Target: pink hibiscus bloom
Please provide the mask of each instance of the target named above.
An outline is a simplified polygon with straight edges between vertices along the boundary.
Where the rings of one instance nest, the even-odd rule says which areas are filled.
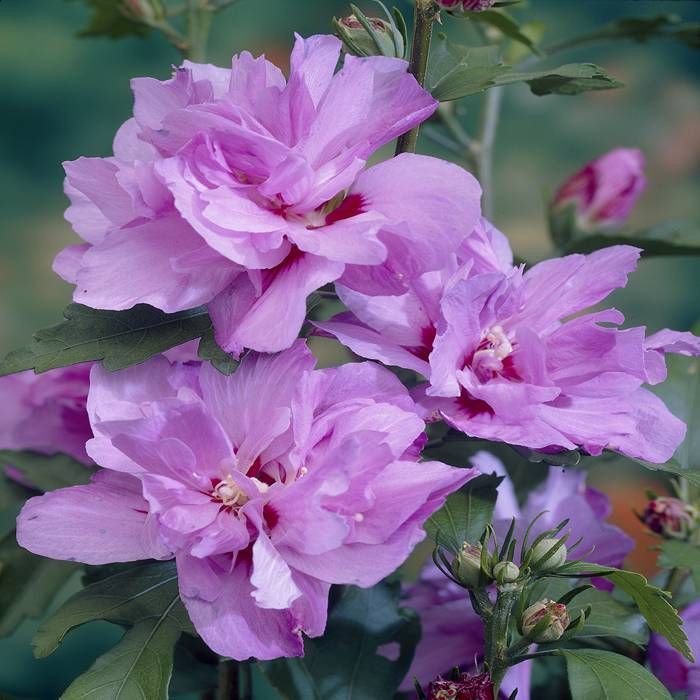
[[[625,319],[617,310],[587,311],[625,283],[641,252],[631,246],[615,246],[587,255],[573,255],[540,263],[526,271],[511,266],[502,235],[481,226],[462,246],[452,265],[439,273],[428,273],[411,283],[409,291],[399,296],[372,297],[338,285],[338,294],[351,311],[317,326],[323,332],[334,336],[357,354],[418,372],[429,380],[415,392],[428,415],[446,420],[453,427],[469,435],[542,450],[582,449],[595,456],[607,448],[653,462],[667,462],[683,439],[686,428],[644,384],[658,384],[666,378],[664,352],[692,355],[700,353],[700,339],[692,334],[664,330],[646,338],[643,327],[622,330],[616,327]]]
[[[170,80],[134,79],[134,116],[121,127],[114,140],[114,158],[82,158],[66,164],[66,192],[72,203],[65,216],[86,243],[65,249],[57,258],[53,268],[76,287],[73,299],[98,309],[126,309],[143,302],[169,312],[207,304],[220,346],[238,355],[244,347],[272,353],[289,347],[297,336],[305,317],[307,295],[342,276],[346,283],[367,291],[405,289],[405,279],[441,267],[474,226],[479,212],[480,185],[465,170],[443,161],[421,155],[404,155],[363,170],[371,153],[430,116],[438,104],[410,75],[405,61],[384,57],[345,57],[342,69],[334,74],[342,44],[333,36],[316,36],[295,41],[288,81],[274,64],[246,53],[234,56],[231,70],[186,61]]]
[[[301,341],[289,350],[277,355],[247,354],[236,373],[227,378],[209,366],[170,366],[161,357],[122,373],[119,382],[98,367],[93,370],[89,409],[96,438],[87,449],[105,467],[89,485],[63,489],[28,501],[18,519],[18,542],[31,551],[53,558],[79,560],[90,564],[176,557],[181,595],[199,635],[214,651],[239,659],[302,655],[302,632],[315,637],[324,632],[329,584],[342,583],[371,586],[396,569],[425,535],[421,524],[442,505],[445,496],[473,476],[474,470],[455,469],[437,462],[416,462],[425,427],[404,387],[389,371],[367,362],[314,372],[314,359]]]

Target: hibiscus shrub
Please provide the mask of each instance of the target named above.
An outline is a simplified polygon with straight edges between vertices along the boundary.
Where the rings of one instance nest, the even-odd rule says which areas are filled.
[[[90,32],[115,35],[161,31],[186,57],[169,80],[133,79],[134,110],[114,137],[113,156],[65,162],[66,217],[82,240],[57,254],[53,270],[76,288],[64,320],[0,362],[4,408],[0,421],[1,503],[18,521],[0,544],[0,634],[9,635],[25,617],[44,616],[33,643],[38,658],[51,654],[72,629],[98,619],[123,627],[121,639],[73,681],[62,698],[165,698],[192,691],[210,697],[268,700],[429,698],[433,700],[543,697],[663,699],[678,691],[700,698],[698,619],[700,481],[693,429],[700,339],[691,332],[625,327],[621,312],[600,304],[627,281],[642,254],[697,253],[697,247],[654,233],[621,230],[646,185],[643,155],[621,147],[591,161],[557,190],[549,209],[550,233],[561,256],[532,264],[515,259],[508,240],[491,222],[491,148],[503,86],[524,81],[536,95],[575,94],[621,86],[593,63],[534,69],[503,63],[506,51],[528,65],[547,53],[502,3],[491,0],[414,0],[412,38],[401,12],[378,3],[379,18],[351,5],[352,15],[332,23],[337,34],[295,38],[288,76],[263,56],[234,55],[230,69],[204,63],[206,27],[225,2],[192,2],[180,29],[181,8],[158,0],[96,2]],[[609,520],[610,499],[586,483],[585,466],[626,461],[667,473],[675,495],[652,494],[640,519],[660,540],[659,581],[621,568],[635,541]],[[670,17],[626,19],[555,46],[549,53],[597,40],[672,38],[697,46],[697,27]],[[468,138],[453,102],[482,92],[484,132]],[[483,43],[465,47],[431,35],[436,22],[472,22]],[[335,340],[354,361],[320,370],[312,353],[316,336]],[[432,132],[460,164],[415,153],[419,126],[430,118]],[[78,570],[83,586],[49,615],[45,610]],[[379,150],[397,140],[395,157]]]

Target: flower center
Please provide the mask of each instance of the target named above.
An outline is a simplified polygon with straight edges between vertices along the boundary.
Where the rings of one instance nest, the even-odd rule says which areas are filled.
[[[469,364],[476,375],[481,381],[487,381],[495,376],[512,374],[512,361],[509,362],[514,349],[513,345],[500,325],[496,325],[487,331],[473,355]]]
[[[224,506],[232,508],[237,508],[242,506],[248,502],[249,498],[233,480],[229,473],[224,479],[215,484],[211,494],[213,499],[221,502]]]

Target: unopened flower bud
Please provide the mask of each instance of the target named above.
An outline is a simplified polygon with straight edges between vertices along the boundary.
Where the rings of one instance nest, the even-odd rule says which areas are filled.
[[[165,18],[166,12],[162,0],[120,0],[118,6],[122,15],[134,21],[143,21],[148,22],[161,20]]]
[[[562,544],[552,555],[545,559],[545,557],[550,550],[558,544],[559,540],[554,538],[545,538],[539,542],[533,547],[530,562],[531,568],[543,571],[547,571],[552,570],[561,566],[566,562],[568,552],[565,545]]]
[[[447,680],[440,678],[430,683],[427,700],[494,700],[493,683],[487,673],[472,676],[462,672],[456,680]]]
[[[653,532],[667,538],[676,539],[686,539],[697,526],[699,515],[697,508],[677,498],[669,497],[658,497],[649,502],[642,516],[643,523]]]
[[[570,205],[574,207],[578,228],[589,230],[622,226],[629,216],[636,202],[646,185],[646,179],[644,173],[644,158],[641,152],[636,149],[617,148],[590,162],[563,184],[555,196],[552,205],[553,213]]]
[[[544,599],[532,605],[524,611],[522,619],[522,628],[524,636],[530,636],[541,621],[548,617],[549,622],[543,629],[537,631],[531,641],[539,643],[551,642],[560,639],[570,623],[570,618],[566,605],[548,599]]]
[[[499,584],[511,583],[516,581],[520,574],[520,569],[515,563],[508,561],[500,562],[494,566],[493,573],[494,577]]]
[[[452,12],[460,13],[463,12],[479,12],[488,9],[494,5],[497,0],[435,0],[439,8]]]
[[[474,588],[478,586],[481,573],[481,562],[482,548],[480,544],[475,545],[465,542],[458,553],[453,562],[452,568],[455,576],[461,584],[468,588]]]
[[[366,17],[373,31],[371,34],[354,14],[338,20],[333,20],[336,30],[346,52],[354,55],[365,56],[376,56],[381,55],[385,56],[403,58],[404,52],[403,38],[397,28],[393,27],[390,23],[382,19],[374,17]]]

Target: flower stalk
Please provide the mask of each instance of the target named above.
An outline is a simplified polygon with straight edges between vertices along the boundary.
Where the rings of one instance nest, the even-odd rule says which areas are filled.
[[[499,588],[497,598],[491,618],[487,622],[485,632],[485,657],[486,665],[492,680],[494,691],[494,697],[498,697],[498,691],[509,664],[510,624],[512,612],[521,594],[521,586],[508,584]]]
[[[415,0],[414,19],[414,28],[409,69],[421,86],[425,83],[432,35],[433,23],[437,14],[437,8],[432,0]],[[415,153],[419,131],[418,125],[398,138],[396,150],[396,155],[403,153]]]

